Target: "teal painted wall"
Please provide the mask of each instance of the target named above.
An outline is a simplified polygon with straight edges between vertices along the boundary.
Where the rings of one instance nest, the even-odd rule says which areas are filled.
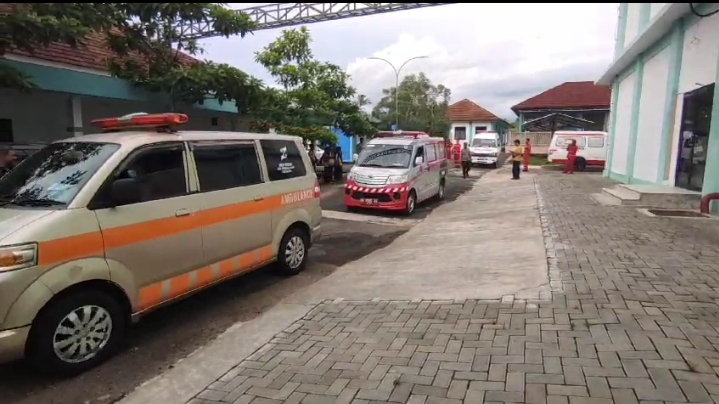
[[[166,102],[161,95],[147,93],[135,88],[128,82],[117,78],[45,66],[7,60],[2,60],[3,63],[22,71],[33,77],[33,81],[43,90],[79,95],[132,101],[151,102]],[[194,108],[225,112],[238,112],[235,103],[225,103],[221,105],[215,100],[206,100],[202,105],[196,104]]]
[[[675,113],[678,100],[678,90],[679,84],[681,63],[683,54],[684,30],[683,24],[681,22],[671,33],[670,42],[672,57],[670,61],[665,105],[664,110],[664,119],[662,128],[659,164],[657,174],[656,183],[660,184],[670,179],[672,175],[669,171],[671,164],[672,149],[676,147],[672,141],[673,130],[675,125]]]
[[[614,58],[616,60],[624,49],[624,42],[626,30],[627,20],[627,15],[628,3],[620,3],[619,16],[618,24],[617,37],[615,45],[615,49]]]

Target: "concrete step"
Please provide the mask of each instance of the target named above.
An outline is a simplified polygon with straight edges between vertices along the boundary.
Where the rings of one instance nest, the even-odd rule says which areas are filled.
[[[603,188],[601,193],[608,198],[614,200],[618,204],[629,205],[640,204],[641,194],[620,186],[616,186],[611,188]]]
[[[593,193],[589,195],[600,204],[604,206],[621,206],[621,200],[613,196],[603,193]]]

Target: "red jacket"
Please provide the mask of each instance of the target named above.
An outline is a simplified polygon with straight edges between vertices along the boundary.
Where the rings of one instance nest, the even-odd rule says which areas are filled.
[[[570,144],[571,145],[567,146],[568,157],[574,157],[576,156],[578,151],[578,147],[576,145]]]

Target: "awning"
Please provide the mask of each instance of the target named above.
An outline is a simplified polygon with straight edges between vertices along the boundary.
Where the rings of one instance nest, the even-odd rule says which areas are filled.
[[[586,129],[590,125],[594,124],[594,122],[584,119],[575,117],[561,113],[552,113],[541,117],[524,122],[521,129],[524,131],[538,131],[553,132],[561,129],[565,127],[569,127]]]

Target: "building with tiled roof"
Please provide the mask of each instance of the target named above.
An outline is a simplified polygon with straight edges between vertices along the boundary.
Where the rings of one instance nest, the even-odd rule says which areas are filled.
[[[650,186],[654,194],[666,186],[665,194],[689,196],[689,201],[697,207],[699,194],[707,195],[719,192],[719,96],[715,85],[719,79],[719,3],[619,3],[614,58],[596,83],[612,87],[612,111],[609,138],[608,162],[604,174],[612,179],[630,184],[634,187]],[[715,201],[712,207],[715,212],[718,205]],[[669,187],[685,188],[680,191]]]
[[[611,100],[611,90],[608,86],[598,85],[590,81],[581,82],[566,82],[521,102],[511,108],[518,116],[522,131],[544,131],[577,129],[586,130],[606,130]],[[562,119],[552,119],[560,116]]]
[[[487,131],[496,132],[503,136],[507,133],[510,126],[507,122],[469,99],[464,99],[449,106],[448,112],[451,125],[449,139],[453,141],[467,141],[471,142],[475,134]]]
[[[103,37],[98,35],[86,38],[82,47],[74,48],[66,44],[54,43],[30,53],[17,50],[10,50],[0,57],[0,63],[13,67],[30,76],[39,89],[26,94],[8,89],[0,89],[0,142],[47,142],[71,136],[78,136],[96,131],[89,123],[95,119],[111,116],[119,116],[135,112],[168,112],[171,108],[168,95],[148,94],[138,89],[131,83],[111,76],[107,67],[112,54]],[[187,129],[230,130],[237,128],[237,110],[233,102],[220,105],[214,100],[207,100],[201,105],[174,105],[175,112],[187,113],[190,118]],[[178,55],[184,63],[202,63],[187,55]],[[12,12],[12,4],[0,4],[0,12]]]

